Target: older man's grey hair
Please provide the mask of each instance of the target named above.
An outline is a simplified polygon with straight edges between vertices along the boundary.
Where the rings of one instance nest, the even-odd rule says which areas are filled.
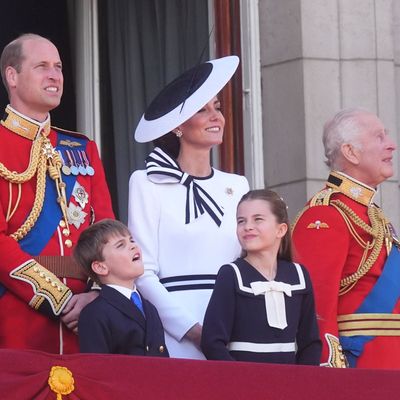
[[[371,114],[371,112],[365,109],[357,107],[358,108],[352,108],[344,109],[336,113],[333,117],[325,123],[323,131],[323,142],[326,160],[325,162],[331,169],[340,171],[343,167],[342,164],[341,148],[342,144],[349,143],[357,148],[361,148],[360,144],[357,140],[357,134],[364,128],[359,118],[360,115]]]

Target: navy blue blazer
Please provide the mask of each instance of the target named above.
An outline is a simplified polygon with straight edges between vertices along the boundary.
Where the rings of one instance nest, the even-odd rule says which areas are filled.
[[[84,353],[100,353],[123,354],[145,356],[158,356],[165,357],[169,356],[165,341],[163,327],[156,308],[149,302],[142,297],[143,306],[146,318],[142,314],[140,310],[127,298],[115,289],[104,285],[98,297],[82,310],[79,318],[78,329],[80,351]]]

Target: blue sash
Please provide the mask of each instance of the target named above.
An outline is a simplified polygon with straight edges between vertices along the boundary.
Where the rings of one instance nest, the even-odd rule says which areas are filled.
[[[373,288],[355,313],[392,313],[400,295],[400,251],[394,244],[386,261],[381,275]],[[375,336],[363,336],[358,335],[349,337],[340,336],[340,342],[346,354],[350,367],[356,367],[358,357],[362,354],[365,344],[375,338]]]
[[[42,251],[53,235],[62,217],[62,212],[57,201],[58,196],[55,182],[48,176],[46,176],[46,185],[44,203],[40,214],[37,221],[28,234],[22,239],[19,242],[21,249],[33,256],[40,255]],[[66,185],[66,193],[67,203],[71,196],[76,180],[77,176],[72,175],[63,175],[63,181]],[[72,140],[70,136],[57,132],[57,141],[56,150],[72,150],[69,146],[59,143],[63,141],[67,143]],[[86,150],[87,139],[74,136],[72,141],[81,143],[79,150]],[[0,284],[0,297],[3,295],[6,289]]]

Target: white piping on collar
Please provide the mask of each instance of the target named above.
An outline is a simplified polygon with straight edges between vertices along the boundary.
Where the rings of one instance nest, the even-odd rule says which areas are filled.
[[[294,285],[290,285],[292,291],[302,290],[306,288],[305,282],[305,278],[302,270],[301,267],[298,263],[292,263],[296,268],[299,279],[299,283]],[[244,292],[254,294],[254,293],[251,287],[247,286],[244,285],[243,282],[241,274],[239,269],[235,263],[231,263],[228,265],[232,266],[232,267],[235,272],[237,279],[238,285],[240,290]],[[259,294],[263,296],[265,295],[263,294]]]

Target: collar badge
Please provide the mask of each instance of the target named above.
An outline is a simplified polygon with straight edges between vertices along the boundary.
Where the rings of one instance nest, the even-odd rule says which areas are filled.
[[[360,197],[362,193],[362,188],[360,187],[351,187],[349,190],[352,196],[356,199]]]

